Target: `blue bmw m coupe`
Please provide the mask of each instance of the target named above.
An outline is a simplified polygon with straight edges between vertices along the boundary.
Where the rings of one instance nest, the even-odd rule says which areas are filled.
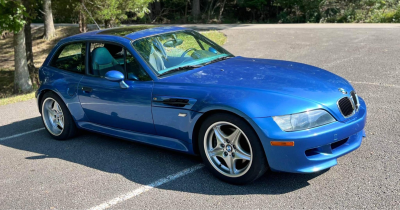
[[[367,113],[365,103],[348,81],[332,73],[316,67],[299,63],[276,60],[247,58],[233,55],[212,41],[193,30],[180,27],[153,27],[135,26],[88,32],[63,39],[53,49],[40,69],[39,74],[41,85],[36,94],[39,109],[45,126],[50,135],[59,141],[74,137],[79,129],[92,131],[123,139],[141,142],[190,154],[200,155],[210,171],[221,180],[235,184],[244,184],[254,181],[268,170],[301,173],[309,173],[329,168],[337,164],[337,158],[357,149],[361,145]]]

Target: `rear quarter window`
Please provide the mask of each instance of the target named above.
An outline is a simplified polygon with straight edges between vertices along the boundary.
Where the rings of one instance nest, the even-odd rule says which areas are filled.
[[[50,64],[50,66],[60,69],[78,73],[84,73],[85,71],[85,63],[86,47],[86,43],[84,42],[75,42],[77,43],[73,43],[67,44],[63,46],[58,50]]]

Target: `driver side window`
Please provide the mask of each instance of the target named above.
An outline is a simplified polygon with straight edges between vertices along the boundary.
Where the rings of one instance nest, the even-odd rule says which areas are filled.
[[[119,71],[125,75],[125,78],[129,80],[144,81],[148,81],[152,79],[147,73],[144,68],[140,65],[133,55],[132,55],[123,47],[119,45],[107,43],[90,43],[89,70],[89,74],[93,76],[104,77],[107,72],[113,70]]]
[[[115,70],[125,74],[124,59],[124,48],[118,45],[106,43],[90,43],[89,70],[89,74],[95,76],[104,77],[107,72],[111,70]]]

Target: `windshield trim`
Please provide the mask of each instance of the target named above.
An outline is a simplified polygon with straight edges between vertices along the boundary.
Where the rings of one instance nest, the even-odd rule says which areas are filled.
[[[131,39],[131,43],[134,44],[132,43],[138,40],[150,37],[159,35],[163,34],[176,32],[183,31],[194,31],[189,29],[188,29],[184,28],[186,29],[181,29],[177,30],[169,31],[164,32],[156,33],[149,35],[134,39]]]
[[[203,35],[194,30],[190,29],[182,29],[180,30],[164,32],[159,33],[141,37],[130,41],[130,44],[133,49],[136,53],[142,60],[146,65],[154,74],[157,78],[161,78],[160,77],[160,73],[155,70],[146,60],[141,54],[141,53],[137,51],[133,44],[135,42],[139,40],[144,39],[150,37],[159,36],[157,35],[172,33],[186,31],[197,34],[201,36],[201,38],[205,38],[206,40],[214,45],[218,46],[223,49],[225,53],[220,55],[224,55],[211,60],[209,62],[213,60],[217,59],[221,57],[235,57],[234,55],[221,46],[217,44]],[[166,75],[162,75],[161,77],[164,77],[168,75]],[[179,66],[183,66],[185,65],[181,65]],[[176,68],[180,67],[178,66],[179,67],[174,67]]]

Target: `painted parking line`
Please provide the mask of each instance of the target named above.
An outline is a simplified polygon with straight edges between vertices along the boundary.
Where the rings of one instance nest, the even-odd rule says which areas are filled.
[[[42,128],[37,129],[22,133],[13,135],[11,136],[0,138],[0,141],[2,141],[17,137],[32,133],[40,131],[45,129],[44,127]]]
[[[113,199],[94,207],[93,207],[88,210],[103,210],[122,202],[135,197],[154,188],[164,184],[172,181],[181,177],[192,173],[204,167],[204,165],[203,164],[199,164],[183,170],[175,174],[170,175],[164,178],[162,178],[152,183],[138,188],[132,191],[125,194],[119,196]]]
[[[179,172],[160,179],[154,182],[147,185],[145,185],[125,194],[119,196],[113,199],[96,206],[95,206],[89,209],[91,210],[103,210],[132,198],[137,196],[154,188],[160,186],[164,184],[172,181],[181,177],[192,173],[204,167],[204,165],[202,164],[198,164],[183,170]],[[40,131],[46,129],[44,128],[40,128],[38,129],[32,130],[27,132],[21,133],[6,137],[0,138],[0,141],[2,141],[17,137],[18,137]]]

